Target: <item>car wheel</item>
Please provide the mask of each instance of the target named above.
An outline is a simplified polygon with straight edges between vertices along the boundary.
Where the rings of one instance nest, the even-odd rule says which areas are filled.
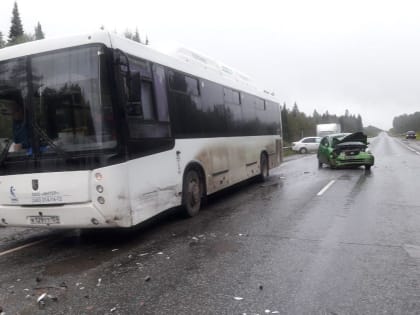
[[[370,171],[371,167],[371,165],[365,165],[365,169],[366,171]]]
[[[184,178],[182,197],[184,214],[188,217],[192,217],[198,214],[201,206],[201,202],[203,191],[203,185],[201,182],[199,174],[195,169],[191,169],[187,171],[187,172]]]
[[[301,148],[299,151],[300,154],[307,154],[308,152],[309,151],[305,148]]]
[[[260,159],[260,171],[259,180],[262,182],[266,181],[269,175],[269,166],[268,159],[266,154],[262,153]]]

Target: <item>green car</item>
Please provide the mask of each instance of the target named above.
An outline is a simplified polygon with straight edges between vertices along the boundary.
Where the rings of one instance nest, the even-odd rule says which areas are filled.
[[[322,138],[319,146],[317,155],[319,168],[322,168],[323,164],[327,164],[332,168],[364,166],[366,170],[370,170],[371,166],[374,165],[374,157],[368,148],[367,136],[361,132],[334,134],[326,136]]]

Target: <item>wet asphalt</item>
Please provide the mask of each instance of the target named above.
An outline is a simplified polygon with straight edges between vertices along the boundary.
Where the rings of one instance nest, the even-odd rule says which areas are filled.
[[[378,314],[420,314],[420,155],[407,147],[407,142],[383,134],[371,140],[371,147],[377,160],[370,173],[360,169],[331,170],[327,167],[318,170],[316,156],[312,154],[289,158],[278,168],[272,171],[269,180],[263,184],[251,181],[212,197],[199,216],[185,220],[174,210],[131,230],[60,230],[0,228],[0,307],[6,315],[13,314]],[[36,241],[35,245],[3,255],[4,251]],[[333,180],[333,184],[321,195],[316,195]],[[41,304],[36,301],[43,293],[47,294]]]

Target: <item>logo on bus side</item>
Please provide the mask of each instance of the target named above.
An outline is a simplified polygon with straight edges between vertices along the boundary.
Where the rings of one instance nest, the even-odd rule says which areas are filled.
[[[18,201],[17,197],[15,193],[15,189],[14,186],[11,186],[10,189],[10,196],[11,202],[18,202]]]
[[[33,179],[32,182],[32,187],[34,191],[37,191],[39,187],[39,181],[37,179]]]

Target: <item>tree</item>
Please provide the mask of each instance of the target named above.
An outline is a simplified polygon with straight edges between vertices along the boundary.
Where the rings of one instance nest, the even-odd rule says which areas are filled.
[[[136,28],[136,30],[132,38],[132,40],[140,43],[141,42],[138,30],[138,28]]]
[[[40,22],[39,21],[36,27],[35,26],[35,31],[34,36],[35,40],[45,39],[45,35],[42,29]]]
[[[18,9],[17,2],[16,3],[15,1],[14,6],[12,13],[11,25],[9,35],[9,43],[13,44],[20,40],[18,39],[24,35],[23,28]]]
[[[3,37],[3,33],[1,31],[0,33],[0,48],[6,47],[5,46],[6,44]]]

